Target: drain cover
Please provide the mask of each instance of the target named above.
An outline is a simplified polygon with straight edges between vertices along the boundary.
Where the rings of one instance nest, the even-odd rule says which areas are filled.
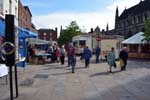
[[[49,76],[50,75],[41,74],[37,74],[33,77],[36,78],[48,78]]]
[[[26,79],[20,83],[20,86],[31,86],[34,82],[34,80],[32,79]]]

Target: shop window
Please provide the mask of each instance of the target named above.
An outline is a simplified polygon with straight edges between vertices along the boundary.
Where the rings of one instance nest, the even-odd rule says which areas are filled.
[[[132,45],[129,45],[129,48],[130,52],[138,52],[138,45],[136,44]]]

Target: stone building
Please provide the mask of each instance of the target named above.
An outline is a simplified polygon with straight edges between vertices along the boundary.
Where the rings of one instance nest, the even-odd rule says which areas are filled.
[[[131,7],[132,8],[126,9],[124,10],[120,16],[119,15],[119,11],[118,6],[116,9],[115,24],[114,34],[118,35],[122,35],[126,37],[124,38],[128,38],[141,31],[144,31],[144,28],[145,24],[144,24],[147,19],[150,19],[150,0],[146,0],[142,1],[142,0],[136,5]]]

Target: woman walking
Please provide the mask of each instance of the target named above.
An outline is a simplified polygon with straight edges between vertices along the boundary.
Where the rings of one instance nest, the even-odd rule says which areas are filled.
[[[109,67],[109,72],[112,73],[112,66],[114,66],[115,62],[115,55],[114,48],[113,46],[109,52],[108,52],[107,56],[107,60]]]

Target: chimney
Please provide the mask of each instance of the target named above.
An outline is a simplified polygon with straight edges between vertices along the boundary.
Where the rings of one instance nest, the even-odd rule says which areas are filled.
[[[91,33],[93,33],[93,28],[91,28]]]
[[[57,34],[57,27],[55,27],[55,31]]]

